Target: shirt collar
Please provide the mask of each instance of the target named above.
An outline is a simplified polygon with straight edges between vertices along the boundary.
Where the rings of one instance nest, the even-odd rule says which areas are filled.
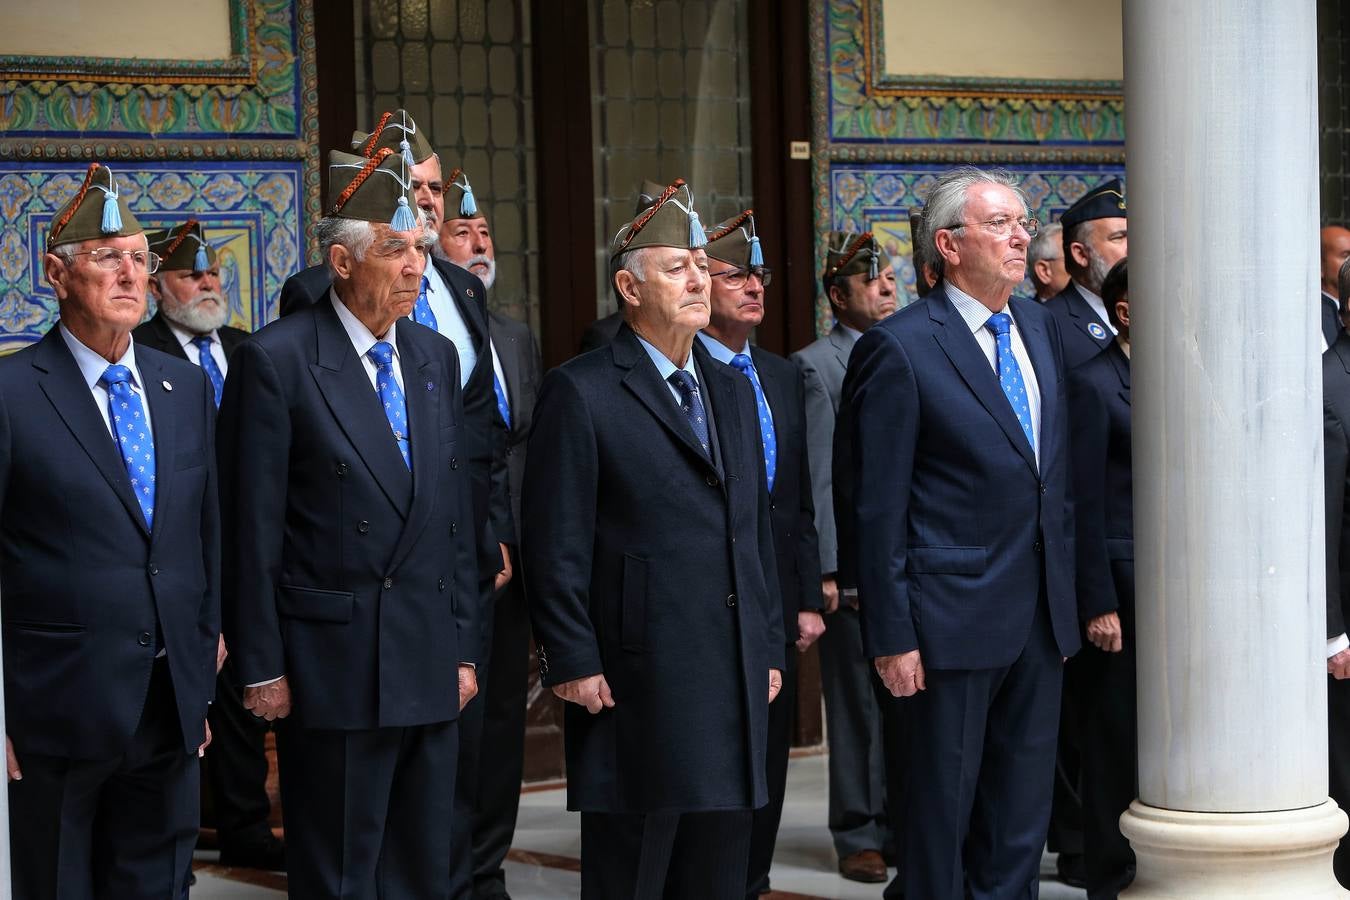
[[[164,321],[182,346],[185,348],[190,345],[198,337],[206,337],[214,344],[219,342],[218,331],[214,329],[206,335],[197,335],[187,331],[166,317],[164,317]]]
[[[1075,280],[1073,284],[1076,289],[1083,297],[1088,302],[1095,307],[1105,308],[1104,299],[1099,295]]]
[[[750,356],[750,346],[747,339],[742,350],[736,351],[732,350],[722,343],[704,332],[700,331],[698,337],[713,358],[726,365],[731,365],[734,357],[739,354]]]
[[[85,381],[91,389],[97,386],[103,375],[112,363],[82,343],[63,323],[59,323],[60,332],[75,360]],[[135,360],[134,339],[129,336],[127,350],[115,364],[127,367],[130,371],[133,388],[141,389],[139,375]]]
[[[633,332],[655,365],[663,381],[668,381],[669,377],[679,369],[674,363],[652,344],[642,337]],[[693,376],[697,385],[698,380],[693,361],[692,347],[689,356],[682,369]]]
[[[949,298],[973,334],[977,333],[986,326],[993,313],[983,304],[948,281],[944,286]],[[1011,317],[1010,309],[1005,306],[1004,312],[1008,312],[1015,325],[1015,318]]]
[[[438,268],[435,266],[434,257],[429,256],[423,275],[427,279],[428,285],[428,294],[434,294],[449,293],[448,287]]]
[[[397,323],[391,326],[386,337],[381,338],[374,335],[345,305],[338,297],[334,289],[330,289],[330,300],[359,358],[364,358],[375,344],[385,340],[393,350],[393,358],[398,360],[398,350],[396,342]]]

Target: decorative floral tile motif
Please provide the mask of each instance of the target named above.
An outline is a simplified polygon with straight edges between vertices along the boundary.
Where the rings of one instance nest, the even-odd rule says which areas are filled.
[[[203,223],[207,237],[219,250],[225,291],[231,308],[231,324],[253,331],[277,316],[276,302],[283,281],[304,265],[302,254],[303,162],[153,162],[113,165],[121,190],[144,228],[167,227],[193,216]],[[26,164],[0,160],[0,352],[8,352],[37,340],[57,319],[55,296],[44,280],[42,263],[46,237],[54,214],[79,187],[86,167],[74,164]]]

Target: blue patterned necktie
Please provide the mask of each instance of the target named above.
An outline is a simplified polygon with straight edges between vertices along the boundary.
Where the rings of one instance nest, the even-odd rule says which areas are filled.
[[[704,407],[700,397],[698,385],[692,374],[682,368],[668,376],[668,381],[675,386],[683,398],[681,406],[707,458],[711,461],[711,453],[709,439],[709,431]]]
[[[996,339],[996,364],[1001,387],[1024,432],[1030,446],[1035,450],[1035,442],[1028,395],[1021,370],[1013,354],[1010,335],[1011,317],[1006,313],[996,313],[989,318],[986,325],[994,334]]]
[[[498,412],[509,430],[512,425],[511,413],[507,395],[503,386],[494,368],[493,381],[496,396]]]
[[[197,348],[199,355],[199,363],[210,382],[214,391],[215,405],[219,407],[223,391],[224,377],[211,352],[212,340],[210,336],[199,336],[192,338],[191,343]]]
[[[131,388],[131,371],[124,365],[110,365],[99,379],[109,394],[109,412],[112,429],[128,474],[133,491],[141,508],[147,527],[152,527],[156,484],[154,444],[140,396]]]
[[[405,395],[394,376],[393,361],[393,348],[388,342],[379,341],[367,353],[377,366],[376,389],[381,401],[399,450],[408,469],[412,469]]]
[[[776,436],[772,418],[760,381],[750,356],[743,354],[736,354],[731,361],[731,365],[749,379],[753,387],[756,399],[767,480],[768,491],[773,491],[776,469]]]
[[[421,285],[414,309],[414,321],[433,330],[438,330],[438,323],[428,299],[429,279],[424,275],[421,280]]]

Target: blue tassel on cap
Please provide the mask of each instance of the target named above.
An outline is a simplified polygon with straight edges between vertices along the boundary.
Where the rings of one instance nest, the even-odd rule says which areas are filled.
[[[117,200],[118,194],[114,191],[105,191],[101,221],[101,230],[103,234],[111,235],[119,233],[124,228]]]
[[[749,263],[751,267],[764,267],[764,259],[759,239],[756,235],[752,235],[749,240],[750,246]]]
[[[478,213],[478,209],[472,188],[466,178],[462,187],[463,194],[460,209],[460,216],[463,218],[469,218],[476,217]]]
[[[879,277],[878,258],[878,253],[874,244],[872,252],[869,270],[868,280],[875,280]]]
[[[405,137],[399,145],[404,161],[410,168],[416,164],[412,153],[409,141]]]
[[[207,271],[210,267],[207,245],[200,241],[194,260],[194,271],[201,272]]]
[[[690,234],[690,248],[698,248],[706,246],[707,242],[706,235],[701,225],[698,212],[691,210],[689,214]]]
[[[398,201],[398,206],[392,218],[390,225],[394,231],[408,231],[416,229],[416,220],[410,209],[406,196],[399,196]]]

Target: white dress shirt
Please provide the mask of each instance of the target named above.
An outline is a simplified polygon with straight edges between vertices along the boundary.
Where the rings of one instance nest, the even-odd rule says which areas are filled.
[[[377,389],[378,367],[369,354],[370,349],[381,341],[387,342],[393,349],[393,375],[401,391],[404,387],[396,338],[396,327],[391,326],[385,337],[377,337],[343,304],[334,291],[330,288],[330,300],[370,380],[372,389]],[[407,425],[411,431],[411,420]]]
[[[994,372],[998,375],[996,354],[997,344],[995,334],[986,326],[993,313],[979,301],[947,282],[945,286],[949,297],[972,333]],[[1011,321],[1010,338],[1013,355],[1021,372],[1027,394],[1029,413],[1033,429],[1035,457],[1038,465],[1041,445],[1041,396],[1036,375],[1020,332],[1016,317],[1005,307]]]
[[[437,331],[454,343],[459,358],[460,368],[460,388],[465,386],[477,361],[477,352],[472,339],[472,335],[454,299],[450,288],[430,258],[424,272],[428,284],[427,297],[432,312],[436,319]]]
[[[113,364],[78,340],[63,324],[59,324],[60,332],[75,360],[85,381],[88,385],[111,438],[116,441],[109,413],[109,393],[100,381],[107,368]],[[141,400],[147,428],[153,441],[150,404],[146,398],[143,383],[135,361],[134,339],[129,338],[128,348],[116,364],[127,367],[131,374],[131,389]]]
[[[165,321],[180,344],[188,360],[200,366],[200,353],[198,347],[191,342],[198,336],[185,330],[165,317]],[[213,330],[206,336],[211,339],[210,353],[217,365],[223,378],[228,374],[226,356],[217,330]]]

